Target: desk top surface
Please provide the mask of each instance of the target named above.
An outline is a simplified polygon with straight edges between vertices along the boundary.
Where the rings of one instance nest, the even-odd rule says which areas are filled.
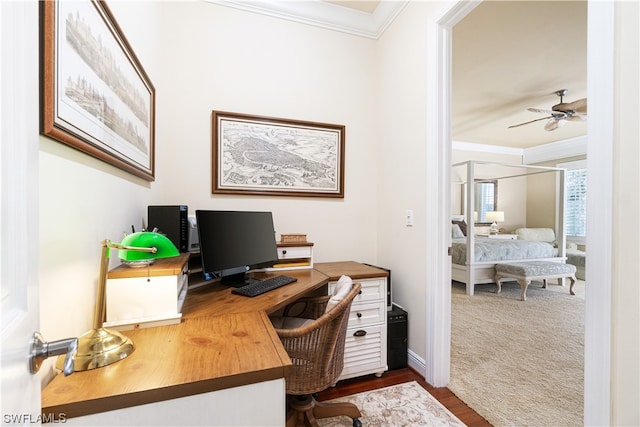
[[[60,374],[42,391],[42,413],[64,414],[68,417],[75,417],[176,398],[264,381],[282,378],[291,362],[265,312],[249,312],[197,318],[174,325],[127,331],[123,333],[130,337],[136,347],[135,351],[125,359],[105,367],[76,373],[66,377]],[[251,357],[236,357],[238,347],[252,355]]]
[[[297,278],[297,281],[255,297],[248,297],[231,293],[232,288],[215,284],[210,284],[194,289],[189,289],[182,311],[184,320],[205,316],[213,316],[225,313],[235,313],[261,311],[272,313],[276,311],[299,298],[299,297],[316,289],[327,283],[327,276],[313,269],[289,271],[253,274],[258,278],[265,278],[277,275],[285,275]]]
[[[131,338],[137,349],[126,359],[105,367],[77,373],[67,377],[59,373],[42,391],[42,413],[53,414],[65,413],[67,417],[86,415],[270,380],[283,377],[291,362],[268,318],[268,314],[277,311],[300,297],[321,287],[345,274],[355,279],[386,276],[385,271],[354,262],[340,263],[320,263],[316,269],[260,273],[261,277],[283,274],[298,278],[296,282],[252,298],[231,294],[231,288],[214,284],[189,290],[182,310],[183,316],[180,324],[127,331],[122,332]],[[237,357],[239,347],[251,357]]]

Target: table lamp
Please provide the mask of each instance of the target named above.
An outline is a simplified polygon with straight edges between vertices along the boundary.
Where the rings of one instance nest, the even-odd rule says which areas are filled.
[[[486,212],[486,219],[487,221],[491,221],[492,223],[490,227],[490,234],[494,235],[499,233],[498,222],[504,222],[504,212],[502,211],[490,211]]]
[[[90,370],[111,364],[125,358],[133,352],[135,347],[131,339],[116,331],[103,328],[106,312],[106,283],[109,263],[110,249],[117,249],[123,263],[132,266],[148,266],[156,259],[178,256],[179,252],[173,243],[164,235],[153,232],[136,232],[126,236],[120,244],[107,240],[103,240],[96,303],[94,315],[93,329],[79,337],[77,352],[73,357],[75,371]],[[59,356],[55,367],[62,369],[64,362],[64,356]]]

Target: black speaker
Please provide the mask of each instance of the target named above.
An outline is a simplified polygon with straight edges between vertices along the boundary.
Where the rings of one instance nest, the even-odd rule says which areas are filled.
[[[387,312],[387,364],[389,370],[400,369],[408,366],[408,315],[406,311],[393,304],[392,310]]]
[[[185,205],[167,205],[165,206],[148,206],[148,230],[152,230],[157,227],[157,232],[161,233],[167,236],[180,252],[188,252],[188,234],[189,230],[188,219],[188,207]]]

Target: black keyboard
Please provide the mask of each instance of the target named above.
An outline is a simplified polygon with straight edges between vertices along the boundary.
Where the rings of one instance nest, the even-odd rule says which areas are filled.
[[[262,280],[253,281],[249,284],[232,290],[232,293],[246,296],[253,297],[283,286],[297,281],[297,278],[281,275]]]

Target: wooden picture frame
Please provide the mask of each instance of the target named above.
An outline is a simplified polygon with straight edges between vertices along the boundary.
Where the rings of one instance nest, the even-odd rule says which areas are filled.
[[[345,125],[330,124],[217,111],[212,111],[213,194],[234,194],[280,196],[327,197],[344,198],[344,161]]]
[[[41,28],[41,102],[40,133],[77,149],[148,181],[154,181],[155,139],[155,89],[105,2],[97,0],[73,1],[46,0],[40,2]]]

